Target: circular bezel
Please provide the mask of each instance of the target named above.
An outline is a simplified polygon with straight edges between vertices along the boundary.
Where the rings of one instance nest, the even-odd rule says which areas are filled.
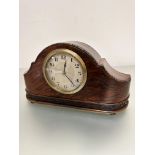
[[[76,53],[71,50],[67,49],[59,48],[61,49],[56,49],[52,51],[45,57],[43,65],[43,74],[45,79],[47,83],[50,87],[58,92],[62,93],[63,94],[73,94],[79,92],[84,86],[87,80],[87,71],[86,66],[84,62],[80,56]],[[48,62],[49,59],[53,56],[57,54],[66,54],[66,53],[73,56],[74,58],[78,60],[81,65],[83,72],[83,80],[78,87],[71,91],[67,91],[59,87],[54,83],[50,82],[48,75],[46,71],[46,66]]]

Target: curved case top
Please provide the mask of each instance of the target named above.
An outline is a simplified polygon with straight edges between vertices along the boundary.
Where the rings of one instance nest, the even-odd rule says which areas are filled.
[[[93,48],[86,44],[81,42],[73,41],[71,42],[57,43],[49,46],[42,51],[31,65],[30,69],[24,75],[26,87],[27,95],[28,99],[36,101],[45,102],[49,104],[52,103],[56,104],[82,108],[98,110],[105,111],[116,111],[121,109],[128,104],[129,90],[131,78],[130,75],[118,72],[114,69],[107,63],[106,59],[100,57],[100,56]],[[73,51],[81,57],[85,63],[87,70],[87,80],[85,86],[78,92],[74,94],[62,94],[54,90],[49,86],[44,78],[42,68],[45,57],[52,51],[59,48],[65,48]]]

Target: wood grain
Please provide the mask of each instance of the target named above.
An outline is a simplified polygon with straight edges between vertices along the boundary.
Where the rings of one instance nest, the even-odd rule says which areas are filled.
[[[100,56],[93,48],[88,45],[84,43],[78,42],[72,41],[74,42],[57,43],[47,47],[39,54],[35,61],[31,65],[30,69],[24,75],[26,87],[27,98],[35,101],[39,101],[61,105],[80,107],[94,109],[99,109],[105,111],[114,111],[118,110],[122,108],[128,104],[129,90],[131,78],[128,74],[121,73],[115,70],[107,63],[106,59],[100,57]],[[48,53],[58,48],[64,48],[69,49],[75,52],[82,58],[85,63],[87,70],[87,80],[85,86],[78,92],[74,94],[62,94],[56,91],[49,87],[44,78],[43,73],[42,66],[45,58]]]

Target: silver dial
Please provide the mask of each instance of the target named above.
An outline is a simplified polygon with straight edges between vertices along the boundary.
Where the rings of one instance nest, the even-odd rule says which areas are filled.
[[[70,50],[66,49],[58,49],[53,51],[46,57],[45,62],[43,68],[44,76],[48,84],[55,90],[64,94],[72,94],[77,92],[81,90],[85,84],[87,76],[87,72],[86,67],[81,57],[74,52]]]

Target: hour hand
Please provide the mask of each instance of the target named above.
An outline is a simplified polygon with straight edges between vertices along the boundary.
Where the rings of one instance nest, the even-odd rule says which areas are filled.
[[[66,62],[65,60],[64,67],[64,74],[66,74]]]

